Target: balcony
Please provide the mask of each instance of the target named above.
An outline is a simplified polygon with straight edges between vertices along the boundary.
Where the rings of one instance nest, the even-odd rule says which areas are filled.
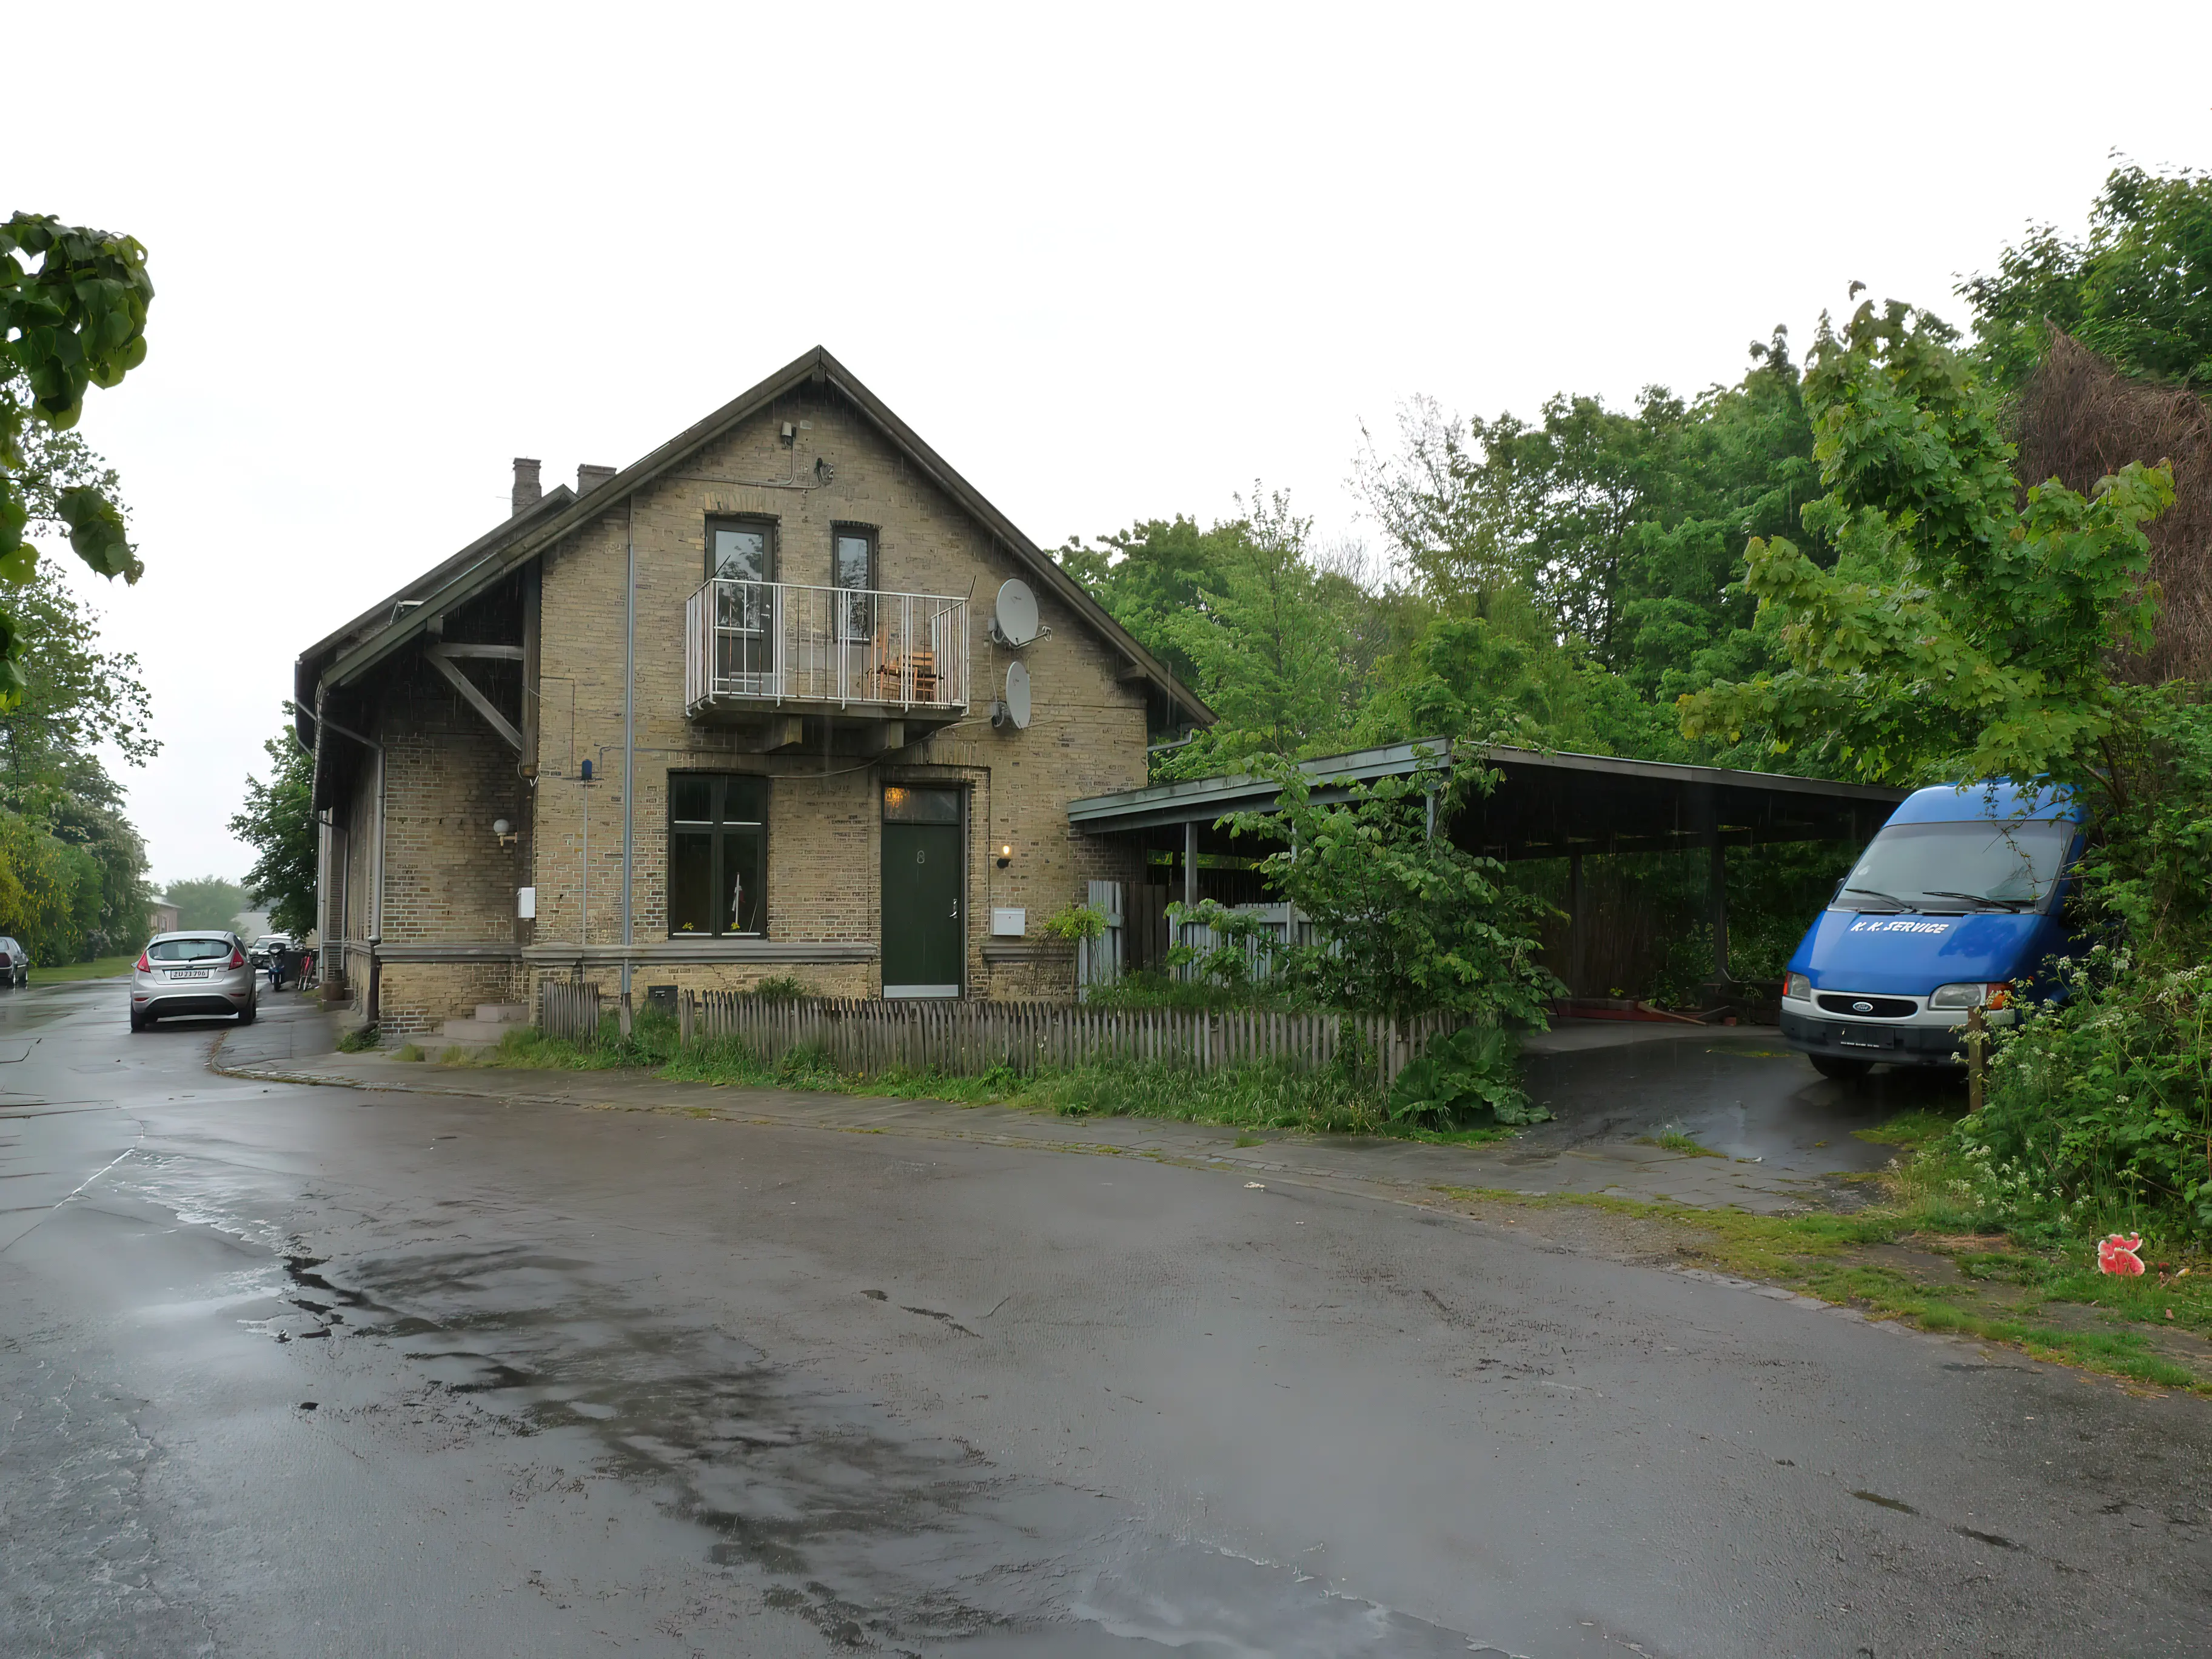
[[[969,693],[968,601],[964,598],[717,579],[708,581],[688,599],[686,610],[686,707],[692,720],[756,727],[763,750],[817,744],[865,753],[897,747],[928,729],[949,724],[966,714]]]

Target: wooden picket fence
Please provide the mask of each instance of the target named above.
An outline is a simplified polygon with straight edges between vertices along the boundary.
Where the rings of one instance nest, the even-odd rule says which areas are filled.
[[[734,1039],[769,1061],[795,1049],[817,1049],[841,1070],[866,1074],[890,1071],[974,1076],[1001,1065],[1018,1073],[1080,1065],[1163,1061],[1204,1071],[1265,1059],[1284,1060],[1302,1069],[1319,1069],[1350,1049],[1374,1066],[1377,1084],[1386,1090],[1431,1038],[1456,1026],[1451,1016],[1429,1016],[1396,1027],[1382,1018],[1326,1013],[1115,1009],[1055,1002],[813,998],[770,1000],[744,993],[680,992],[677,1009],[681,1040]],[[587,1041],[617,1004],[593,986],[544,982],[538,1024],[549,1034]]]

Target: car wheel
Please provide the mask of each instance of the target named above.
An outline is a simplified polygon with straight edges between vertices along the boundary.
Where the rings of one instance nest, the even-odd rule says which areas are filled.
[[[238,1016],[238,1023],[241,1025],[250,1024],[254,1023],[258,1014],[258,1001],[250,1001]]]
[[[1823,1076],[1836,1080],[1851,1082],[1863,1079],[1871,1069],[1872,1061],[1814,1054],[1808,1056],[1814,1069]]]
[[[135,1010],[131,1012],[130,1018],[131,1030],[134,1034],[142,1033],[146,1030],[148,1022],[146,1016]]]

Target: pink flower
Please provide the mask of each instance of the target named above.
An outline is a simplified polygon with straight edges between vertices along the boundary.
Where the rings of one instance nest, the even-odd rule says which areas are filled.
[[[2127,1275],[2141,1275],[2146,1271],[2138,1254],[2143,1242],[2139,1235],[2120,1235],[2116,1233],[2101,1240],[2097,1247],[2100,1270],[2107,1274]]]

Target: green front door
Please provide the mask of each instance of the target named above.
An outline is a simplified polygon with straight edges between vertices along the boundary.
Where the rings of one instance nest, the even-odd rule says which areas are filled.
[[[882,844],[882,956],[886,997],[957,997],[963,994],[965,884],[960,792],[895,786],[884,789]]]

